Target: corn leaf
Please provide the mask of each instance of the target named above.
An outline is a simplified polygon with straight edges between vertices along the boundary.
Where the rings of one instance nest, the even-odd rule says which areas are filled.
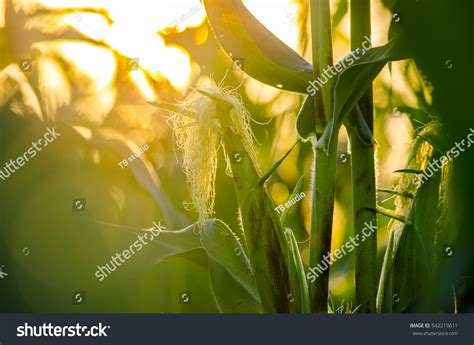
[[[217,219],[211,219],[190,225],[180,230],[175,231],[167,230],[161,230],[159,235],[154,238],[151,243],[157,248],[149,253],[148,262],[153,266],[165,259],[178,255],[201,249],[206,253],[208,257],[210,278],[214,296],[219,309],[223,312],[253,313],[262,311],[253,273],[248,259],[238,239],[225,223]],[[115,228],[138,235],[145,233],[149,230],[126,227],[118,225],[111,225]],[[145,251],[140,254],[145,256]]]
[[[190,222],[187,216],[176,209],[163,190],[158,176],[152,164],[148,159],[146,155],[139,155],[129,167],[135,178],[145,190],[155,201],[163,213],[166,223],[172,226],[181,227]],[[74,126],[73,129],[84,139],[102,147],[112,150],[125,160],[128,157],[138,150],[138,146],[129,140],[123,137],[121,133],[111,129],[91,129],[86,127]]]
[[[317,128],[316,117],[315,115],[316,111],[314,96],[308,95],[303,104],[297,116],[296,124],[296,128],[299,135],[303,140],[307,140],[311,137],[316,135]]]
[[[295,198],[296,196],[301,190],[304,178],[304,176],[301,176],[297,182],[293,191],[289,198],[289,200],[291,200]],[[289,208],[285,208],[285,209],[281,215],[280,217],[280,221],[283,227],[285,226],[286,220],[288,214]]]
[[[289,262],[293,263],[289,265],[290,287],[291,293],[289,297],[290,303],[290,311],[298,313],[309,313],[311,310],[311,305],[309,295],[309,291],[306,278],[304,267],[295,236],[290,228],[286,228],[284,231],[288,246],[288,250]],[[299,181],[302,181],[301,177]]]
[[[396,293],[399,300],[394,306],[394,311],[402,311],[409,307],[412,303],[417,303],[421,306],[426,296],[420,295],[421,292],[426,290],[428,284],[432,278],[432,273],[436,270],[433,265],[435,252],[434,248],[436,224],[438,217],[438,204],[440,175],[436,174],[418,189],[412,206],[406,220],[407,222],[402,229],[402,233],[395,242],[394,247],[396,251],[393,266],[393,273],[394,293]]]
[[[225,51],[234,61],[239,60],[240,68],[250,76],[266,84],[289,91],[305,93],[309,82],[312,78],[312,66],[303,58],[280,40],[260,23],[247,9],[240,0],[204,0],[204,4],[210,25],[217,40]]]
[[[401,40],[399,35],[383,46],[372,48],[356,62],[338,75],[336,79],[334,91],[334,103],[333,114],[331,120],[326,127],[324,132],[318,143],[318,147],[328,153],[331,140],[334,133],[338,131],[344,120],[346,115],[352,110],[361,96],[365,93],[385,64],[389,61],[399,60],[407,58],[407,54],[401,46]]]

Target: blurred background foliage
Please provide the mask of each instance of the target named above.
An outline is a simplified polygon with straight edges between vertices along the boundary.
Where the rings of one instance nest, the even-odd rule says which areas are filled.
[[[129,247],[137,236],[119,230],[110,224],[149,229],[154,221],[160,220],[169,229],[179,229],[196,221],[197,213],[193,210],[182,169],[180,153],[174,149],[174,139],[163,112],[148,104],[155,101],[172,102],[182,99],[192,88],[214,81],[237,87],[254,120],[252,127],[259,144],[257,148],[262,167],[266,169],[291,148],[297,139],[295,120],[303,98],[263,84],[247,76],[221,50],[206,22],[204,9],[198,0],[161,1],[45,0],[0,0],[0,111],[2,123],[0,131],[0,162],[6,162],[20,155],[51,126],[55,125],[61,137],[0,185],[0,264],[9,275],[7,280],[0,281],[0,312],[218,312],[210,291],[207,256],[200,250],[159,262],[155,262],[152,243],[101,283],[94,276],[97,266],[106,264],[112,255]],[[401,175],[393,172],[405,167],[416,128],[432,119],[432,85],[420,73],[413,59],[388,64],[374,82],[375,129],[378,189],[395,189]],[[283,41],[310,61],[308,0],[246,0],[245,4],[261,22]],[[339,158],[332,249],[339,248],[353,233],[351,222],[350,149],[343,129],[339,144]],[[304,193],[309,196],[311,144],[301,144],[291,153],[270,180],[269,188],[275,204],[285,204],[299,178],[304,175]],[[337,306],[354,299],[354,253],[350,253],[331,267],[330,292]],[[221,163],[217,174],[215,215],[238,232],[237,207],[232,182]],[[333,0],[331,5],[335,62],[350,52],[348,0]],[[378,46],[387,43],[390,26],[394,24],[393,1],[372,0],[372,44]],[[294,230],[307,265],[310,198],[305,198],[290,209],[288,223]],[[388,237],[386,217],[379,217],[378,245],[381,264]],[[118,164],[144,143],[151,148],[139,159],[123,169]],[[379,192],[378,203],[387,209],[394,208],[394,195]],[[73,199],[86,198],[85,211],[73,212]],[[73,304],[73,294],[85,291],[85,304]],[[183,303],[180,299],[182,292],[191,293],[190,303]]]

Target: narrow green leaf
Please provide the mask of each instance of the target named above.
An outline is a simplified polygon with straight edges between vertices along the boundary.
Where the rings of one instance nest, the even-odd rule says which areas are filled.
[[[393,259],[394,241],[394,231],[390,231],[387,246],[385,252],[383,263],[378,286],[377,295],[376,307],[377,313],[387,312],[391,312],[392,306],[392,294],[390,282],[391,280],[391,272]]]
[[[392,213],[392,212],[381,207],[374,208],[368,207],[364,208],[375,213],[377,213],[393,219],[397,220],[401,222],[405,222],[405,218],[403,216]]]
[[[316,110],[314,96],[308,95],[303,103],[297,116],[296,125],[296,129],[300,137],[304,140],[306,140],[313,136],[316,136],[316,132],[318,131],[316,121]]]
[[[384,46],[372,48],[368,51],[349,67],[342,72],[336,78],[334,90],[334,106],[332,120],[326,127],[323,135],[317,145],[327,153],[329,148],[330,142],[334,132],[338,131],[343,122],[346,115],[353,109],[357,102],[370,86],[385,64],[389,61],[399,60],[407,58],[407,54],[403,48],[401,43],[400,36],[397,36]],[[353,55],[350,54],[343,59],[347,62],[350,59],[355,60]]]
[[[301,191],[302,183],[303,185],[304,176],[301,176],[297,182],[294,188],[292,193],[289,198],[289,200],[291,200],[295,198],[297,194]],[[285,226],[286,220],[289,210],[289,208],[285,208],[285,209],[279,218],[283,228]]]
[[[422,174],[424,173],[423,170],[409,169],[398,169],[400,170],[395,170],[394,173],[400,173],[417,174]]]
[[[193,110],[187,109],[182,106],[176,104],[163,102],[147,102],[151,105],[167,111],[181,114],[187,116],[191,118],[196,119],[196,114]]]
[[[216,103],[216,105],[226,112],[230,111],[234,106],[234,105],[223,98],[209,92],[203,89],[197,89],[198,92],[208,97]]]
[[[285,154],[284,156],[275,162],[268,172],[263,175],[260,179],[258,183],[259,186],[261,186],[265,183],[288,156],[293,150],[299,142],[299,139]]]
[[[395,190],[387,189],[377,189],[378,192],[381,192],[396,195],[408,198],[413,198],[413,196],[411,193],[403,192]]]
[[[362,142],[368,145],[374,144],[374,139],[373,134],[364,118],[364,115],[363,115],[359,105],[357,104],[356,103],[355,112],[355,128],[359,138]]]
[[[288,253],[289,257],[288,262],[292,262],[289,266],[290,288],[291,294],[289,297],[290,301],[290,311],[297,313],[307,313],[311,312],[311,305],[309,295],[309,291],[306,278],[304,267],[296,239],[291,229],[287,227],[284,232],[288,245]]]

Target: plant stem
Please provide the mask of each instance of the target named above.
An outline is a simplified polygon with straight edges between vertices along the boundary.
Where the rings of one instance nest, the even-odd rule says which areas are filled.
[[[391,271],[393,259],[393,250],[395,230],[390,230],[388,242],[385,254],[380,277],[377,293],[376,304],[376,309],[377,313],[388,312],[392,312],[392,304],[391,293],[387,295],[387,291],[391,291],[389,284],[391,281]]]
[[[331,143],[329,155],[320,149],[314,146],[314,159],[315,165],[313,179],[312,202],[311,227],[310,256],[310,267],[315,267],[319,264],[324,265],[324,258],[331,250],[331,242],[334,204],[336,167],[337,143],[337,136],[334,136],[335,143]],[[310,283],[310,293],[313,311],[316,312],[327,312],[327,305],[329,286],[329,267],[318,276],[314,283]]]
[[[352,180],[353,226],[355,235],[363,236],[362,229],[371,222],[376,226],[376,216],[367,208],[376,208],[376,189],[374,155],[374,144],[368,144],[361,141],[355,129],[349,132],[352,154],[351,174]],[[358,312],[367,313],[376,311],[377,264],[377,237],[375,233],[362,242],[356,248],[355,255],[356,259],[355,266],[356,304],[360,305]],[[370,36],[371,27],[370,18],[370,0],[351,0],[351,46],[352,50],[360,47],[366,36]],[[373,107],[372,92],[371,87],[360,99],[359,104],[366,123],[373,134]]]
[[[324,261],[324,257],[331,249],[332,226],[334,202],[335,188],[337,141],[337,135],[334,134],[328,155],[316,146],[316,140],[313,141],[314,163],[314,173],[312,177],[311,231],[309,267],[315,267]],[[332,47],[331,24],[329,0],[310,0],[313,67],[315,81],[321,75],[328,66],[332,65]],[[333,98],[333,80],[329,77],[327,83],[315,94],[315,103],[316,131],[318,138],[332,116]],[[329,283],[329,267],[320,274],[315,282],[310,284],[310,295],[313,312],[327,312]]]
[[[312,45],[313,67],[313,77],[315,81],[322,75],[327,67],[333,65],[331,25],[329,0],[311,0],[310,4],[311,16],[311,29]],[[329,121],[332,115],[333,101],[333,90],[334,80],[331,78],[327,78],[327,81],[315,95],[316,114],[315,112],[317,128],[316,133],[322,132],[323,128]]]

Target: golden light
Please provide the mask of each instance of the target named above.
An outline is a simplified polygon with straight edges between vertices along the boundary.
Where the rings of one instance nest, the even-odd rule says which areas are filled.
[[[5,7],[6,3],[5,0],[0,0],[0,29],[4,27],[5,25]]]
[[[285,43],[292,48],[296,50],[298,47],[298,35],[297,16],[298,4],[291,0],[246,0],[244,3],[248,9],[264,26]]]
[[[28,14],[36,14],[37,10],[46,9],[52,12],[63,9],[75,9],[77,13],[55,14],[57,19],[56,27],[71,27],[92,40],[104,43],[124,56],[137,61],[138,66],[156,80],[165,78],[178,90],[184,92],[191,82],[191,60],[188,53],[179,46],[166,44],[163,38],[160,34],[171,28],[175,32],[198,26],[205,20],[205,11],[199,0],[158,1],[136,0],[132,2],[121,0],[110,1],[101,0],[14,0],[15,10],[20,10]],[[142,76],[134,72],[131,78],[147,97],[151,97],[150,89]],[[33,29],[46,24],[44,17],[36,21],[32,20],[28,27]],[[76,59],[86,59],[89,52],[83,51],[77,51]],[[100,78],[101,70],[96,77]],[[50,20],[47,25],[52,25]]]

